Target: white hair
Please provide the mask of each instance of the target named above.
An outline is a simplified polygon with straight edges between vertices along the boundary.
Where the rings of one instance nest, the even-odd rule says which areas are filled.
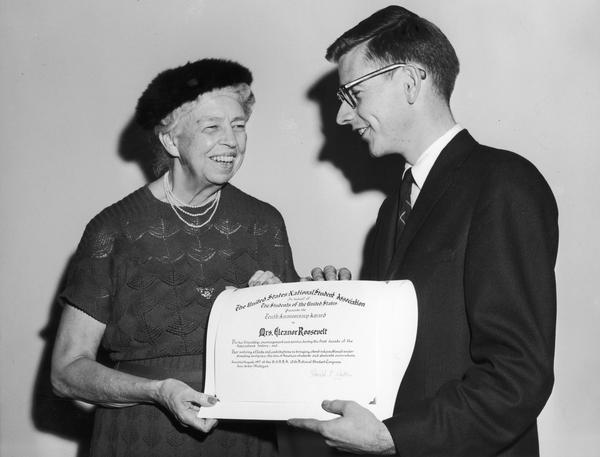
[[[237,99],[242,106],[245,113],[248,118],[250,117],[255,100],[255,98],[248,84],[242,83],[236,85],[220,88],[201,94],[195,99],[179,106],[161,120],[159,124],[154,128],[155,134],[170,132],[181,119],[191,112],[194,107],[201,101],[202,97],[209,95],[226,95]]]

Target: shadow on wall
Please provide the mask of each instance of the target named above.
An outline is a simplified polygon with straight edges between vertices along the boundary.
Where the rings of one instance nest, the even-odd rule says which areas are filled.
[[[370,155],[367,144],[347,126],[341,126],[336,123],[336,116],[340,104],[335,95],[339,84],[337,72],[334,70],[321,77],[309,90],[307,94],[308,99],[319,104],[324,142],[318,157],[320,161],[329,162],[338,168],[349,182],[353,192],[358,193],[373,190],[379,191],[388,196],[399,188],[401,174],[404,168],[404,159],[398,154],[387,155],[376,159]],[[367,279],[365,268],[368,252],[374,235],[372,226],[369,231],[363,247],[363,258],[360,279]]]
[[[153,133],[143,129],[138,125],[133,116],[123,129],[119,138],[118,151],[119,157],[127,162],[135,162],[140,168],[147,183],[153,182],[156,178],[153,170],[155,153],[156,148],[162,148],[157,138]]]
[[[37,371],[34,387],[31,414],[32,422],[38,431],[51,434],[63,439],[78,443],[77,457],[88,457],[93,424],[93,409],[88,411],[71,400],[58,397],[53,393],[50,380],[51,362],[52,354],[62,312],[62,308],[58,301],[58,297],[65,285],[68,268],[67,265],[60,280],[55,294],[50,303],[50,310],[47,324],[40,332],[40,336],[45,342],[43,351]],[[154,135],[140,128],[132,118],[123,129],[119,140],[118,151],[119,155],[123,160],[136,162],[142,171],[147,182],[154,180],[153,166],[154,160],[153,148],[159,145]],[[97,359],[102,363],[109,363],[106,355],[100,352]]]
[[[338,73],[334,70],[325,74],[312,85],[307,93],[307,98],[319,106],[324,141],[318,156],[318,160],[331,163],[340,170],[349,183],[353,192],[358,193],[375,190],[388,196],[399,188],[400,177],[404,166],[404,159],[398,154],[387,155],[379,158],[372,157],[369,153],[367,144],[347,126],[341,126],[336,123],[336,116],[340,105],[335,95],[338,85]],[[155,151],[162,148],[155,135],[143,129],[137,124],[133,116],[122,130],[119,140],[118,154],[124,161],[137,163],[148,183],[156,179],[153,170]],[[359,277],[366,280],[364,268],[368,250],[374,236],[373,228],[371,228],[364,243],[362,265]]]
[[[51,301],[50,310],[47,324],[40,332],[40,336],[45,343],[34,386],[31,416],[33,423],[37,430],[54,435],[63,439],[76,442],[78,446],[77,457],[87,457],[89,453],[90,442],[93,424],[93,410],[86,410],[70,400],[60,398],[53,393],[50,381],[51,359],[62,311],[62,309],[57,299],[65,284],[68,266],[64,271],[54,296]],[[159,146],[155,136],[139,127],[132,117],[121,133],[118,146],[118,154],[124,161],[137,163],[142,171],[147,182],[154,180],[153,166],[154,160],[153,148]],[[98,360],[107,364],[108,360],[103,352],[98,354]]]
[[[66,268],[57,288],[56,293],[51,302],[48,323],[40,332],[40,337],[45,341],[44,348],[38,369],[34,386],[31,416],[35,429],[45,433],[49,433],[66,440],[76,442],[78,446],[77,457],[88,457],[93,419],[93,411],[86,411],[71,400],[59,398],[53,393],[50,381],[51,358],[62,310],[57,299],[60,292],[64,286],[66,278]]]

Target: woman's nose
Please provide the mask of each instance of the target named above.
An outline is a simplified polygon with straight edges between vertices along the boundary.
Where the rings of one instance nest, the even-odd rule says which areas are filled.
[[[233,148],[237,145],[237,140],[234,132],[232,128],[227,126],[224,130],[223,135],[221,140],[222,144],[226,145]]]

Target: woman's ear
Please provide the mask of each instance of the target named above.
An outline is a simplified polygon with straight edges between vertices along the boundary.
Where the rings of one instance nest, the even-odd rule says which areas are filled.
[[[179,157],[180,155],[175,141],[170,132],[164,133],[162,132],[157,135],[161,143],[170,156],[175,157]]]
[[[411,105],[415,103],[417,99],[420,92],[421,86],[421,76],[418,69],[412,65],[408,65],[402,68],[402,69],[405,76],[403,84],[404,91],[408,102]]]

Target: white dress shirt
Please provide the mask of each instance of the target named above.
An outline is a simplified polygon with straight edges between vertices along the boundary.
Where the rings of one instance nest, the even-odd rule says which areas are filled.
[[[420,156],[417,161],[412,167],[412,173],[414,181],[411,190],[411,207],[414,207],[414,205],[430,171],[441,152],[447,145],[463,128],[460,124],[456,124],[430,145]],[[406,162],[403,175],[412,166]]]

